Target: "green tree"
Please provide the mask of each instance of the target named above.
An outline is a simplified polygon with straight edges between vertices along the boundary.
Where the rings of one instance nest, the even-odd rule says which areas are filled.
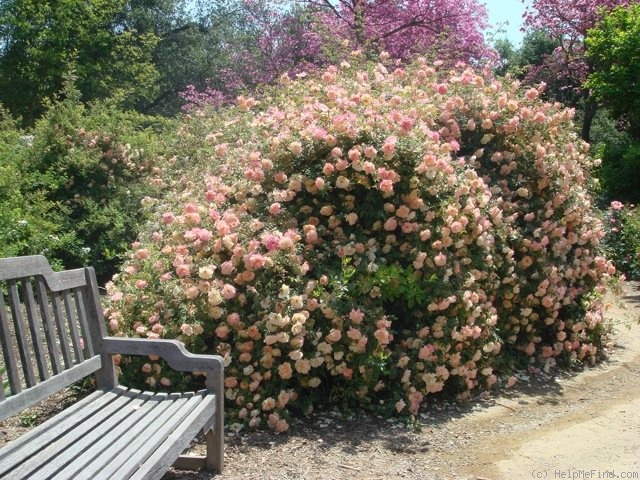
[[[524,37],[521,46],[516,49],[509,40],[502,39],[495,42],[494,47],[500,56],[501,61],[496,73],[503,74],[509,73],[517,78],[522,79],[532,80],[539,67],[544,63],[545,58],[552,54],[559,44],[548,36],[546,32],[542,30],[529,30]]]
[[[16,116],[21,116],[25,124],[30,125],[45,112],[44,99],[50,98],[61,89],[65,73],[75,70],[78,85],[84,100],[108,97],[113,91],[124,91],[134,104],[149,96],[148,87],[158,75],[152,62],[157,39],[148,34],[134,35],[122,29],[117,16],[126,6],[125,0],[7,0],[0,3],[0,101]]]
[[[246,29],[246,11],[239,0],[227,1],[195,2],[188,0],[0,0],[0,101],[15,117],[22,117],[23,125],[31,125],[46,112],[44,100],[52,98],[62,87],[64,75],[73,71],[83,102],[112,97],[119,98],[123,108],[146,112],[173,114],[180,106],[179,93],[192,83],[203,87],[207,81],[217,87],[225,83],[226,70],[234,66],[234,46],[241,42],[248,44],[255,43],[256,33]]]
[[[612,115],[626,123],[629,133],[635,138],[640,139],[640,4],[636,3],[628,7],[617,8],[599,22],[589,31],[586,39],[588,57],[592,64],[593,70],[587,79],[586,86],[591,89],[593,96],[611,111]]]
[[[254,24],[248,20],[248,12],[239,1],[217,0],[206,2],[202,5],[195,3],[195,8],[183,14],[175,16],[172,22],[164,23],[157,19],[155,32],[159,40],[154,52],[154,63],[159,73],[158,91],[156,97],[142,108],[142,112],[169,115],[178,111],[184,102],[180,96],[191,84],[198,91],[210,89],[226,93],[235,91],[238,86],[235,80],[238,76],[238,72],[246,69],[246,58],[242,58],[239,53],[254,49],[260,35]]]

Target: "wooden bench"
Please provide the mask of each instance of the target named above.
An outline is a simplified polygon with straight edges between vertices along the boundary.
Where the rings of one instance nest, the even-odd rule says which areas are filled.
[[[131,339],[107,336],[95,275],[92,267],[54,273],[43,255],[0,259],[0,336],[2,384],[0,391],[0,421],[12,416],[90,375],[95,375],[96,391],[0,449],[0,478],[16,479],[159,479],[172,466],[185,469],[205,468],[220,472],[223,466],[223,362],[220,356],[192,355],[176,340]],[[156,355],[163,358],[173,370],[206,373],[205,389],[196,392],[166,393],[145,392],[119,386],[112,358],[114,354],[133,355]],[[207,451],[206,456],[181,456],[200,432],[204,432]]]

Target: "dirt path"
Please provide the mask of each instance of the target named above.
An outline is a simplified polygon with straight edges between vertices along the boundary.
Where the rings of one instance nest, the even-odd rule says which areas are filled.
[[[226,450],[226,466],[224,474],[213,477],[209,474],[170,473],[165,478],[230,480],[247,479],[418,479],[505,479],[640,478],[640,300],[640,290],[637,284],[627,284],[622,301],[617,301],[609,311],[616,333],[617,346],[606,363],[579,373],[548,376],[544,374],[533,375],[516,390],[499,395],[488,401],[459,406],[454,404],[435,406],[422,418],[423,428],[418,433],[396,422],[363,416],[345,417],[336,412],[327,412],[295,427],[290,434],[279,436],[264,432],[229,438]]]
[[[623,305],[614,305],[608,312],[616,327],[617,347],[607,363],[579,374],[558,379],[551,390],[543,394],[529,395],[518,394],[513,399],[498,399],[499,404],[469,417],[465,422],[472,432],[487,425],[492,434],[484,449],[473,448],[475,463],[459,470],[471,476],[480,473],[485,477],[495,479],[535,478],[640,478],[640,327],[637,322],[640,315],[640,297],[637,286],[628,285]]]

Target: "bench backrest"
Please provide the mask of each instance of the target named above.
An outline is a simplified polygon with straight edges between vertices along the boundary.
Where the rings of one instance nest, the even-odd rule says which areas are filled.
[[[44,256],[29,256],[0,259],[0,376],[2,383],[0,390],[0,420],[11,416],[100,369],[104,360],[99,353],[100,340],[105,334],[95,275],[91,267],[54,273]]]

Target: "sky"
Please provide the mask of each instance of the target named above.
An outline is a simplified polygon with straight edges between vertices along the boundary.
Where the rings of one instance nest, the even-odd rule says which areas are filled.
[[[498,25],[508,22],[508,25],[501,26],[507,32],[498,34],[496,39],[501,39],[506,37],[516,48],[521,42],[523,35],[520,29],[522,22],[522,16],[525,10],[525,6],[521,0],[484,0],[489,14],[489,20],[492,25],[494,32]]]

